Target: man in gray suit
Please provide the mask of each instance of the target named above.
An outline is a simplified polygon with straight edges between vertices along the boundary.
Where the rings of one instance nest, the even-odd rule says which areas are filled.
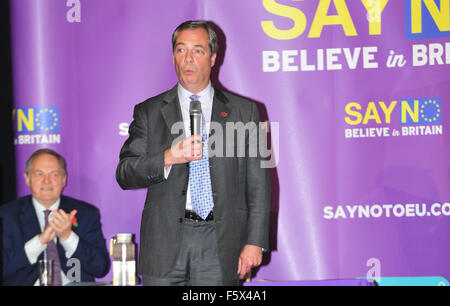
[[[270,202],[270,183],[268,171],[263,168],[260,154],[248,154],[258,144],[259,118],[256,104],[213,87],[210,81],[210,74],[216,60],[218,46],[216,34],[208,23],[201,21],[187,21],[178,26],[172,35],[173,61],[179,82],[174,88],[134,106],[134,119],[129,128],[129,137],[122,148],[116,174],[117,181],[123,189],[148,188],[147,196],[141,222],[139,274],[143,275],[143,285],[236,285],[252,268],[261,265],[263,250],[268,248]],[[191,101],[201,101],[202,117],[202,135],[190,135],[190,124],[189,109]],[[243,132],[226,129],[230,126],[246,127]],[[236,140],[236,135],[245,137]]]

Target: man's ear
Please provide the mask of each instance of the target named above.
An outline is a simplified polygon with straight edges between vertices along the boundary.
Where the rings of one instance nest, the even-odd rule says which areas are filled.
[[[217,57],[217,53],[214,53],[211,57],[211,66],[212,68],[215,64],[216,58]]]
[[[24,177],[26,185],[29,187],[30,187],[30,179],[27,173],[24,173]]]
[[[65,188],[67,183],[67,174],[64,174],[63,181],[63,188]]]

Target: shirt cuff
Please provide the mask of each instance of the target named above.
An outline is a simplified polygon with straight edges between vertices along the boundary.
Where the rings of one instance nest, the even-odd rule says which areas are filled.
[[[59,240],[59,242],[63,247],[65,251],[65,254],[66,258],[71,258],[71,257],[75,252],[77,248],[79,241],[79,237],[76,233],[72,231],[69,237],[64,241]]]
[[[33,238],[26,242],[24,247],[26,255],[31,265],[36,263],[39,256],[46,248],[46,244],[42,244],[39,239],[39,235],[37,235],[33,237]]]
[[[167,167],[164,167],[164,178],[167,180],[168,177],[171,169],[171,165]]]

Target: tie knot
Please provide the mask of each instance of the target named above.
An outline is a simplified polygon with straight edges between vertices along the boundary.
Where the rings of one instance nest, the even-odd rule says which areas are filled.
[[[51,210],[44,210],[44,214],[46,219],[48,219],[49,216],[51,212]]]
[[[192,101],[199,101],[200,96],[195,94],[193,95],[191,95],[190,98]]]
[[[45,223],[45,228],[48,224],[49,220],[49,215],[50,215],[52,211],[50,210],[44,210],[44,211],[45,220],[44,218]]]

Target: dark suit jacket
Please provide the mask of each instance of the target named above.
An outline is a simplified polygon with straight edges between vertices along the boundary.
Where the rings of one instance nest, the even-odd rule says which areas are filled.
[[[172,142],[185,131],[172,135],[170,130],[175,122],[183,122],[177,92],[177,85],[170,90],[136,105],[134,111],[134,119],[129,128],[129,137],[122,148],[116,174],[117,181],[123,189],[148,188],[146,200],[141,222],[139,273],[145,275],[163,277],[172,269],[178,254],[182,235],[182,221],[184,216],[189,169],[188,163],[173,165],[166,181],[164,177],[164,151],[172,146]],[[237,270],[238,258],[245,243],[268,248],[269,219],[270,209],[270,184],[268,171],[260,167],[260,157],[236,157],[238,141],[247,149],[257,140],[257,129],[246,130],[245,138],[234,137],[235,143],[228,142],[223,144],[223,153],[230,144],[235,157],[210,157],[210,169],[214,202],[214,220],[217,236],[219,258],[226,283],[236,283],[238,279]],[[211,121],[221,124],[226,139],[226,123],[241,122],[245,124],[250,122],[259,123],[259,115],[255,104],[236,96],[221,91],[215,88]],[[210,143],[214,139],[215,133],[211,133],[209,139]],[[216,151],[219,147],[212,146]]]
[[[32,197],[30,195],[18,199],[7,204],[0,206],[0,216],[3,222],[3,244],[2,248],[3,262],[3,285],[33,285],[38,278],[38,263],[31,265],[25,253],[24,246],[26,242],[41,232],[37,216],[32,201]],[[80,260],[81,270],[81,282],[90,282],[94,281],[94,277],[103,277],[109,271],[110,263],[109,256],[101,228],[99,212],[97,208],[87,203],[65,196],[61,196],[60,204],[59,208],[68,213],[74,209],[77,210],[76,218],[79,226],[71,228],[79,237],[79,242],[76,250],[72,257]],[[57,245],[62,270],[66,273],[74,266],[71,265],[67,266],[67,260],[64,249],[58,242]],[[38,260],[43,259],[43,253],[39,256]]]

